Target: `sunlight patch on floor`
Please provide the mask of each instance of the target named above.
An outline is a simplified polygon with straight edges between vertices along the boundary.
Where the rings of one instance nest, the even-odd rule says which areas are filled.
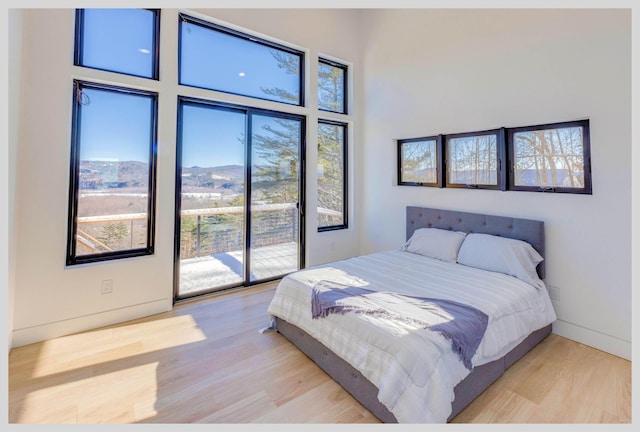
[[[159,319],[154,319],[128,324],[120,324],[115,327],[110,327],[58,338],[42,342],[40,352],[32,368],[31,378],[41,378],[56,374],[71,373],[90,367],[103,367],[108,364],[123,361],[130,357],[151,353],[155,351],[169,349],[183,345],[206,340],[207,336],[199,327],[192,315],[180,315]],[[127,338],[131,338],[131,343],[126,343]],[[82,356],[78,356],[77,352],[82,352]]]

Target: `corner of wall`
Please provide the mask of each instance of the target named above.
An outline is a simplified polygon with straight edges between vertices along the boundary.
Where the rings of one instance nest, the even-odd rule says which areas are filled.
[[[7,310],[8,338],[8,351],[13,346],[14,320],[14,308],[16,285],[15,277],[16,271],[15,255],[16,209],[16,171],[18,151],[22,85],[23,15],[23,9],[8,9],[8,80],[8,107],[10,107],[8,115],[8,152],[7,157],[4,161],[1,171],[8,173],[7,201],[8,203],[7,224],[1,224],[7,227],[6,236],[8,258],[6,271],[8,287]]]
[[[566,338],[622,358],[631,361],[632,345],[630,341],[626,341],[613,336],[608,335],[562,320],[557,320],[553,325],[553,333]]]
[[[355,25],[357,29],[358,41],[357,39],[358,52],[357,65],[360,70],[354,86],[354,101],[357,108],[357,120],[360,128],[354,136],[354,189],[351,195],[354,202],[354,223],[356,227],[356,231],[359,254],[363,254],[366,248],[364,244],[366,230],[365,229],[365,217],[366,213],[364,205],[364,195],[365,173],[363,161],[364,159],[364,149],[367,138],[367,108],[365,94],[366,83],[365,60],[365,51],[367,39],[367,35],[369,27],[367,21],[370,11],[365,9],[357,10]]]

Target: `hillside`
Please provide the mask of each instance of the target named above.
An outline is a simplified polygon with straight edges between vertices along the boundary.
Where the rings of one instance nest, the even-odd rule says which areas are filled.
[[[148,166],[145,162],[131,161],[86,161],[80,161],[80,190],[128,189],[135,188],[147,189],[148,185]],[[205,190],[210,192],[239,193],[243,191],[244,177],[244,167],[237,165],[230,165],[217,167],[185,167],[182,172],[183,192]]]
[[[183,192],[196,192],[205,189],[210,192],[219,192],[227,194],[232,193],[236,194],[243,192],[244,178],[245,172],[244,167],[237,165],[226,165],[228,166],[210,167],[184,167],[182,171],[182,188]]]
[[[142,188],[146,189],[148,186],[148,166],[145,162],[131,161],[86,161],[80,161],[80,178],[79,188],[82,190],[97,190],[115,188]]]

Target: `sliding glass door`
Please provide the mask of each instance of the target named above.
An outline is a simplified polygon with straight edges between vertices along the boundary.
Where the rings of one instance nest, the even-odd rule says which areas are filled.
[[[182,298],[236,286],[244,286],[280,277],[302,267],[302,178],[304,139],[304,118],[281,113],[219,104],[194,99],[180,98],[177,160],[176,197],[176,231],[179,235],[176,242],[175,297]]]
[[[181,157],[180,194],[178,198],[180,206],[179,295],[195,293],[215,287],[242,283],[244,258],[243,250],[245,218],[244,205],[245,177],[245,143],[246,113],[239,110],[216,108],[194,104],[183,104],[181,112]]]
[[[296,270],[298,265],[296,258],[299,250],[299,196],[300,146],[302,134],[302,121],[298,119],[275,117],[261,114],[252,116],[251,121],[252,131],[251,135],[250,224],[249,246],[250,260],[248,280],[252,282],[276,277]]]

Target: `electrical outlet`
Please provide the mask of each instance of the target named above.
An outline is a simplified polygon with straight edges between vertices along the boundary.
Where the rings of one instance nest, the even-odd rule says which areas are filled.
[[[107,294],[112,293],[113,289],[113,280],[109,279],[107,280],[103,280],[101,286],[101,294]]]
[[[556,286],[550,285],[549,286],[549,293],[551,300],[558,301],[560,300],[560,288]]]

